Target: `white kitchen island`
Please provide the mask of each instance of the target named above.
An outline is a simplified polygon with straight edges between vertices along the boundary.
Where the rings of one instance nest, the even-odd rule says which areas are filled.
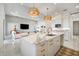
[[[33,34],[32,34],[26,37],[23,37],[21,40],[21,51],[22,55],[27,56],[53,56],[57,53],[60,48],[60,36],[64,33],[58,33],[52,36],[49,36],[45,34],[38,34],[40,35],[39,37],[37,33]]]

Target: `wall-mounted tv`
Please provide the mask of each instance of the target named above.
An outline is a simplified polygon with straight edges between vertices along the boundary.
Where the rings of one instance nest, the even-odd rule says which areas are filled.
[[[61,26],[61,24],[55,24],[56,29],[57,28],[60,28]]]
[[[20,24],[20,29],[29,29],[29,24]]]

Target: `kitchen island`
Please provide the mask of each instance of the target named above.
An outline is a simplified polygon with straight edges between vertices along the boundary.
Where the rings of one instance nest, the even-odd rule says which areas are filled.
[[[60,43],[61,39],[60,41],[61,37],[60,39],[61,35],[63,35],[63,33],[56,33],[52,35],[46,34],[36,33],[32,33],[34,34],[31,34],[26,37],[21,38],[21,51],[22,55],[29,56],[53,56],[57,53],[60,48],[61,44],[60,45],[61,41]]]

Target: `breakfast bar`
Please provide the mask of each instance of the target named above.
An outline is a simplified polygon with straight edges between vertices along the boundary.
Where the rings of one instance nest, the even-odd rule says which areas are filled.
[[[61,39],[61,35],[63,35],[63,33],[59,33],[49,34],[42,34],[42,35],[39,33],[34,33],[27,36],[28,37],[23,37],[21,40],[21,51],[22,55],[29,56],[37,56],[35,55],[40,56],[53,56],[57,53],[60,48],[61,44],[60,45],[61,41],[60,43]]]

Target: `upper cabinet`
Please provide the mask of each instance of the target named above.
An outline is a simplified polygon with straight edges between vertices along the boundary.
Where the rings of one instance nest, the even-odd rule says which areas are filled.
[[[70,24],[69,25],[70,21],[70,15],[64,15],[63,18],[63,27],[69,28]]]
[[[62,24],[60,25],[64,28],[69,28],[70,26],[69,22],[70,24],[70,15],[66,14],[68,15],[63,14],[62,16],[61,14],[56,16],[55,17],[52,21],[52,27],[55,27],[55,24]]]
[[[4,20],[5,19],[5,15],[4,6],[3,4],[0,4],[0,20]]]

